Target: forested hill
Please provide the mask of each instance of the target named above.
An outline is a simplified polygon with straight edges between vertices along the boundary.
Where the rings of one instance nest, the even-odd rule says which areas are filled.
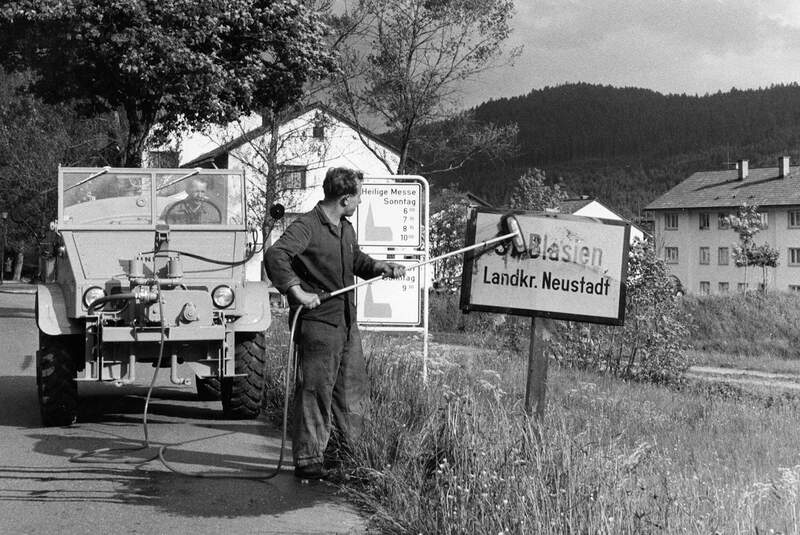
[[[636,215],[640,208],[696,170],[730,169],[730,162],[740,158],[750,159],[750,167],[776,166],[778,155],[790,154],[793,163],[800,163],[800,90],[799,84],[780,85],[758,90],[735,90],[702,96],[665,95],[646,89],[613,87],[578,83],[535,90],[524,96],[489,101],[473,109],[479,121],[501,123],[518,122],[520,150],[519,155],[499,165],[495,162],[477,163],[457,171],[431,176],[435,185],[454,183],[500,204],[504,202],[516,178],[528,167],[537,167],[545,171],[550,181],[562,181],[571,194],[595,196],[626,215]]]

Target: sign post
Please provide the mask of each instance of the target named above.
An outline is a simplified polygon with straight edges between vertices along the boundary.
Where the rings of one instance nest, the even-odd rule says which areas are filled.
[[[460,307],[466,312],[483,311],[532,316],[525,407],[527,413],[542,419],[544,412],[548,361],[545,351],[552,329],[551,320],[557,319],[615,325],[623,325],[625,308],[625,290],[630,224],[619,221],[546,213],[520,212],[514,214],[523,235],[526,251],[516,255],[511,247],[503,245],[465,254]],[[501,220],[504,213],[494,209],[476,208],[469,216],[466,245],[478,243],[503,233]]]
[[[535,413],[536,419],[541,420],[544,415],[547,376],[549,360],[545,350],[551,337],[552,324],[550,319],[531,317],[531,331],[528,360],[528,368],[526,381],[525,410],[529,416]]]
[[[361,203],[355,215],[355,226],[360,247],[370,256],[408,266],[425,262],[429,255],[428,223],[429,219],[429,185],[423,177],[414,175],[392,175],[388,176],[366,176],[361,189]],[[408,270],[403,279],[388,279],[357,289],[357,322],[366,330],[417,332],[422,333],[422,380],[427,381],[429,280],[427,267]]]

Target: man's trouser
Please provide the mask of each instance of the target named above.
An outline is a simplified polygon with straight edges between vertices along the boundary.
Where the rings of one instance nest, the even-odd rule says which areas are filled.
[[[345,443],[360,433],[363,425],[363,405],[366,394],[366,368],[357,324],[335,326],[319,321],[300,320],[300,332],[297,336],[299,367],[294,402],[294,418],[292,448],[295,466],[305,466],[315,463],[323,463],[323,456],[333,428]]]

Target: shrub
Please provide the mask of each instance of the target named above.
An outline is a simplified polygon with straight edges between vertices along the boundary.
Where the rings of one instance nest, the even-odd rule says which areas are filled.
[[[605,326],[564,322],[559,323],[557,329],[559,334],[552,346],[556,359],[565,366],[608,372],[621,377],[658,382],[673,382],[680,381],[689,364],[685,351],[688,346],[688,332],[685,315],[679,303],[673,295],[673,290],[666,266],[657,256],[654,248],[650,242],[637,242],[630,249],[626,285],[626,316],[624,326]]]

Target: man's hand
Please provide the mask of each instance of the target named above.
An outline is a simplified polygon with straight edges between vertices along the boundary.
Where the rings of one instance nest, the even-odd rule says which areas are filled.
[[[305,308],[310,310],[317,307],[322,303],[318,294],[304,291],[299,285],[290,286],[287,293],[293,297],[297,301]]]
[[[391,278],[402,278],[405,274],[405,267],[399,264],[388,262],[379,262],[378,267],[382,273],[384,277]]]

